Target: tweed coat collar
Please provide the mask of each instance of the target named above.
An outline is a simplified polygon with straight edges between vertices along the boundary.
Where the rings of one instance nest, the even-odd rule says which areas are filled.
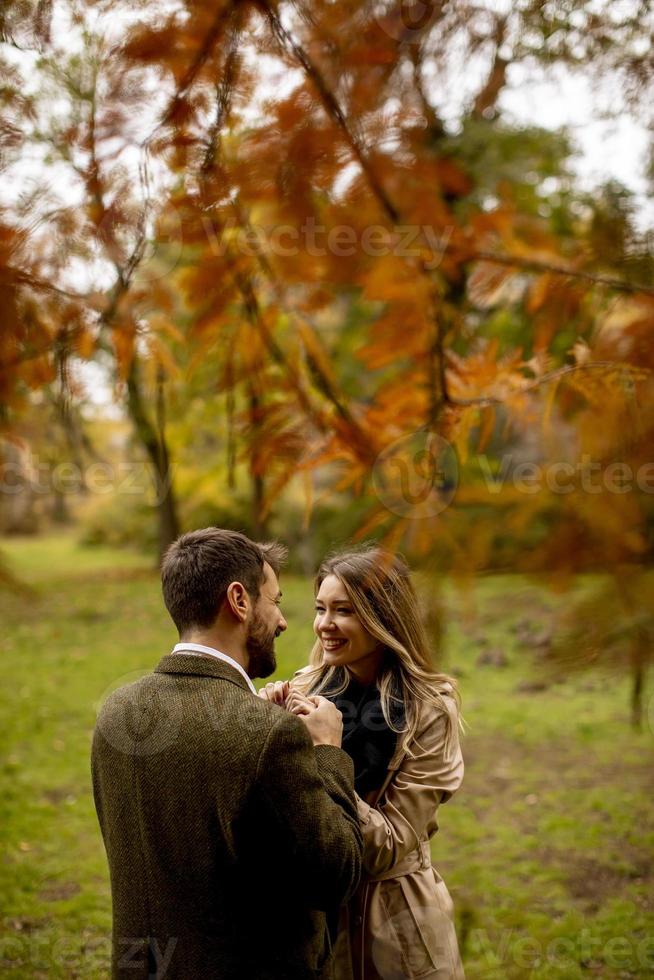
[[[233,667],[226,662],[210,656],[195,655],[191,656],[187,654],[180,653],[178,654],[169,654],[163,657],[155,668],[155,672],[210,677],[228,681],[252,693],[245,678]]]

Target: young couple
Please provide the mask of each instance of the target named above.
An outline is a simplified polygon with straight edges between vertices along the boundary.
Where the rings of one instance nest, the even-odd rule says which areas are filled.
[[[109,862],[113,903],[113,976],[188,980],[382,980],[463,978],[449,893],[431,864],[429,841],[437,829],[436,811],[460,786],[464,767],[458,743],[458,699],[453,681],[433,669],[408,570],[401,560],[374,547],[333,556],[321,564],[316,581],[315,645],[309,663],[289,682],[268,683],[257,695],[251,678],[270,676],[275,669],[274,638],[287,627],[280,609],[279,571],[286,551],[279,545],[260,545],[235,532],[209,528],[181,536],[169,549],[162,568],[163,597],[181,638],[152,674],[111,694],[98,715],[92,753],[94,797]]]

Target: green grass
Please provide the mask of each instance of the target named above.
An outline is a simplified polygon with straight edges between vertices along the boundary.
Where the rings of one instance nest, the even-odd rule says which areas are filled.
[[[595,672],[536,691],[516,692],[519,682],[535,677],[534,657],[524,636],[525,624],[536,636],[558,601],[522,578],[505,576],[480,580],[468,593],[445,589],[444,667],[459,676],[469,730],[465,739],[466,779],[461,792],[442,809],[432,855],[454,898],[468,980],[517,978],[646,977],[654,974],[654,919],[652,797],[652,731],[634,734],[628,726],[628,682]],[[66,535],[3,542],[2,550],[14,572],[34,587],[29,594],[0,593],[4,678],[0,715],[4,783],[0,815],[3,855],[0,864],[0,970],[5,977],[106,977],[109,950],[110,898],[105,860],[90,793],[89,747],[97,706],[106,691],[150,669],[176,639],[163,607],[151,559],[109,549],[82,549]],[[278,641],[279,676],[287,676],[305,661],[311,642],[311,584],[300,578],[284,579],[284,610],[291,628]],[[504,667],[476,666],[477,657],[484,648],[503,650],[509,662]]]

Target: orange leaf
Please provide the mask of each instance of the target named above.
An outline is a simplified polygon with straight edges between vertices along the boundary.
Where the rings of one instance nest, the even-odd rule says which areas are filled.
[[[478,452],[484,452],[494,431],[496,410],[493,405],[481,408],[480,414],[481,422],[479,432]]]

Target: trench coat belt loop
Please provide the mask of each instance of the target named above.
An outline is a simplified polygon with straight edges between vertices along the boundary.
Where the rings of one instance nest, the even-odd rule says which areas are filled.
[[[430,840],[425,840],[420,842],[419,848],[421,857],[421,865],[424,870],[432,866]]]

